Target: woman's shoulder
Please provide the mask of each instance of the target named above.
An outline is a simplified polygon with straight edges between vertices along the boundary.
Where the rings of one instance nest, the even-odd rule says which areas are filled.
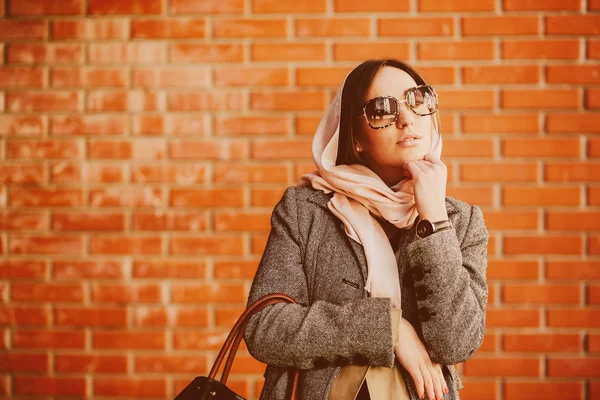
[[[315,204],[320,206],[327,207],[327,203],[331,197],[331,194],[327,194],[320,190],[315,189],[311,186],[305,185],[289,186],[283,194],[282,201],[295,201],[298,206],[306,202]]]

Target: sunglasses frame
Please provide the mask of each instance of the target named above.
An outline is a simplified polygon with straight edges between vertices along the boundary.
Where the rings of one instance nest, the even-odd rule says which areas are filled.
[[[359,118],[364,117],[370,127],[375,130],[379,129],[383,129],[388,127],[392,125],[397,121],[399,114],[399,107],[400,103],[404,102],[409,103],[406,99],[409,93],[411,93],[421,88],[425,87],[429,87],[435,96],[436,106],[435,111],[425,114],[420,114],[415,111],[412,107],[408,106],[408,107],[415,115],[420,116],[426,116],[431,115],[437,112],[438,108],[438,94],[431,85],[418,85],[407,90],[405,96],[404,100],[399,100],[393,96],[378,96],[373,98],[369,100],[364,104],[362,109],[363,113]],[[395,100],[398,104],[398,108],[394,114],[395,116],[392,122],[380,127],[376,127],[372,126],[366,114],[366,106],[372,101],[377,99],[391,99]]]

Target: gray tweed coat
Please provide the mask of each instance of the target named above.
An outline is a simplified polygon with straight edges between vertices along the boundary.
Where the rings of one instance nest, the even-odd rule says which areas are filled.
[[[326,400],[341,366],[352,363],[392,367],[395,360],[392,342],[391,307],[389,298],[370,298],[364,289],[367,267],[363,247],[345,235],[343,224],[326,208],[330,196],[309,187],[289,187],[271,215],[272,229],[250,292],[249,303],[268,293],[283,292],[295,299],[298,304],[278,304],[267,307],[249,321],[244,337],[251,355],[268,365],[261,400],[285,399],[290,367],[300,368],[300,400]],[[479,347],[484,336],[486,307],[488,295],[486,280],[488,234],[481,210],[455,198],[446,197],[446,208],[454,228],[439,231],[424,239],[415,238],[416,225],[396,235],[398,242],[403,316],[413,325],[425,344],[432,360],[444,365],[444,373],[450,392],[445,399],[456,399],[462,385],[452,365],[469,359]],[[412,400],[418,400],[412,379],[403,371]]]

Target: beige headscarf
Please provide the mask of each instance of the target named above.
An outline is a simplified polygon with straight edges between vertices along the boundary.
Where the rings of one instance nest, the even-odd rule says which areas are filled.
[[[327,207],[343,222],[348,236],[363,246],[367,262],[368,274],[365,288],[372,297],[390,297],[394,308],[401,308],[400,288],[397,262],[391,245],[383,229],[374,217],[383,218],[401,229],[411,228],[417,216],[412,179],[404,179],[389,188],[376,173],[361,164],[347,165],[335,165],[338,151],[340,120],[341,100],[344,84],[342,85],[319,124],[312,143],[312,152],[317,171],[302,176],[299,185],[309,185],[326,193],[335,192]],[[432,154],[440,158],[442,146],[441,136],[438,141],[432,140]]]

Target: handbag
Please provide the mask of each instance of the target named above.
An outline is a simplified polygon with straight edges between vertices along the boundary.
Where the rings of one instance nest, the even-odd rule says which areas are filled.
[[[243,336],[245,328],[249,320],[252,316],[266,307],[278,303],[296,303],[291,297],[282,293],[271,293],[260,298],[249,306],[247,308],[239,318],[232,329],[219,352],[208,377],[202,376],[197,377],[189,384],[176,396],[174,400],[246,400],[242,397],[226,386],[226,384],[233,362]],[[299,375],[298,369],[294,369],[291,375],[288,397],[289,400],[296,400]],[[229,349],[229,353],[219,382],[215,378]]]

